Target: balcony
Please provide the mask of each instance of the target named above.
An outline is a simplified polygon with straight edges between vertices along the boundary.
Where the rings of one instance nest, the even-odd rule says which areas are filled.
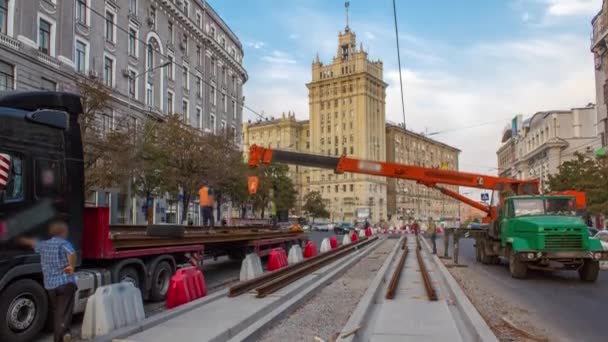
[[[593,50],[600,45],[606,46],[604,39],[608,31],[608,18],[605,12],[600,12],[593,21],[593,30],[591,40],[591,49]]]
[[[60,67],[60,62],[56,59],[40,51],[37,51],[37,58],[42,62],[57,69]]]
[[[13,49],[18,50],[20,49],[21,42],[13,38],[3,34],[0,34],[0,44],[4,45]]]

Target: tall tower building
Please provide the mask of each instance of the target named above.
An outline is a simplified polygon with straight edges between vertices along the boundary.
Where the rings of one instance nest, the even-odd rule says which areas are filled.
[[[310,153],[337,156],[347,154],[358,158],[370,160],[384,160],[386,155],[385,122],[385,101],[387,84],[383,80],[383,65],[381,61],[370,61],[362,43],[357,48],[356,35],[348,26],[348,4],[346,10],[346,26],[344,32],[339,33],[337,51],[335,56],[330,64],[324,65],[320,60],[318,54],[312,64],[312,81],[306,85],[309,91],[310,141]],[[319,191],[325,200],[333,222],[360,220],[368,218],[373,221],[387,219],[387,183],[385,178],[371,176],[347,174],[338,175],[330,171],[308,168],[303,171],[303,192]]]

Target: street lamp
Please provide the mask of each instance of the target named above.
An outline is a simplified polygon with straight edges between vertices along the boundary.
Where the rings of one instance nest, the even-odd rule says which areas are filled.
[[[129,77],[128,94],[128,107],[127,112],[130,113],[131,111],[131,91],[130,87],[131,85],[131,81],[148,74],[156,70],[165,68],[173,63],[172,61],[168,61],[153,68],[151,68],[133,76],[133,77],[129,74],[128,79]],[[132,175],[130,175],[127,191],[127,199],[128,197],[127,206],[127,220],[130,224],[134,224],[133,220],[134,216],[132,212],[132,204],[133,200],[132,195]]]

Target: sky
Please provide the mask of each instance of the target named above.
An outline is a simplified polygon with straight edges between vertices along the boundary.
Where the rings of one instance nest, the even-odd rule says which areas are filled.
[[[460,149],[460,170],[496,175],[496,154],[504,128],[517,113],[529,117],[537,111],[579,107],[595,101],[595,92],[593,56],[590,50],[591,20],[601,8],[602,0],[435,0],[431,1],[396,0],[405,102],[405,119],[408,129],[418,132],[442,132],[431,137]],[[345,28],[344,0],[208,0],[238,36],[244,48],[244,64],[249,76],[244,91],[246,105],[264,115],[277,117],[283,112],[294,111],[299,119],[308,118],[308,95],[306,85],[311,79],[311,65],[317,51],[322,62],[328,64],[337,51],[338,32]],[[386,119],[395,122],[403,122],[392,0],[351,0],[349,10],[349,25],[373,60],[380,59],[384,64],[384,79],[388,84],[386,100]],[[244,120],[257,118],[255,114],[244,110]]]

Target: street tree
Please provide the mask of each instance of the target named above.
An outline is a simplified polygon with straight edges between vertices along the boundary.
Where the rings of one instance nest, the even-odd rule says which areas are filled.
[[[303,209],[308,215],[312,217],[312,221],[314,224],[314,219],[318,217],[319,218],[328,218],[331,216],[325,206],[325,203],[320,192],[316,191],[311,191],[304,196],[304,202]]]
[[[261,216],[264,217],[266,209],[272,200],[275,203],[277,214],[284,214],[294,207],[296,199],[296,191],[292,181],[288,174],[289,169],[288,166],[279,164],[271,164],[269,165],[263,165],[253,170],[253,175],[258,177],[258,189],[255,195],[252,197],[254,210],[261,212]]]

